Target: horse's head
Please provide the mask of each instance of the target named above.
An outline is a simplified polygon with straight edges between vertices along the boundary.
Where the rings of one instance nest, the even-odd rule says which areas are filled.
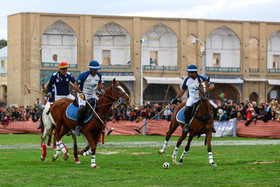
[[[210,77],[208,77],[207,81],[203,81],[199,78],[201,77],[198,77],[199,85],[199,92],[200,98],[205,100],[208,99],[209,99],[209,87]]]
[[[118,101],[120,103],[125,103],[125,104],[129,102],[129,97],[127,93],[125,91],[121,86],[119,82],[114,79],[112,82],[112,84],[107,90],[105,94],[106,95],[107,95],[114,101]]]

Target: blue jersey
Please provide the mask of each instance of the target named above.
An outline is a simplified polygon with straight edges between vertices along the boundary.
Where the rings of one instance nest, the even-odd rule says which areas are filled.
[[[191,77],[188,77],[185,79],[183,84],[182,87],[183,90],[187,90],[188,88],[188,98],[192,98],[198,100],[199,98],[199,83],[198,78],[199,76],[202,81],[207,81],[207,78],[203,77],[204,76],[197,75],[196,79],[192,79]],[[211,82],[208,83],[211,84]]]
[[[53,92],[55,96],[56,95],[69,95],[70,93],[70,81],[74,84],[76,82],[72,74],[68,72],[64,75],[62,74],[58,71],[59,72],[54,73],[51,78],[47,87],[47,91],[49,92]]]
[[[84,72],[78,77],[76,82],[78,83],[80,89],[84,94],[88,94],[90,95],[94,94],[95,96],[97,89],[97,85],[100,81],[101,83],[101,77],[102,77],[101,73],[97,72],[98,73],[94,76],[92,76],[91,71],[87,71],[85,72]]]

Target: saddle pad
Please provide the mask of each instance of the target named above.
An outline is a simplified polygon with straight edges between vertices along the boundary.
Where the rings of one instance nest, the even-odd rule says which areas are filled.
[[[186,107],[184,105],[184,107],[180,109],[180,110],[177,114],[176,116],[176,120],[180,123],[185,123],[184,112]]]
[[[79,107],[76,106],[72,103],[67,107],[66,112],[66,116],[70,119],[76,121],[77,121],[77,115]],[[87,123],[92,117],[92,115],[91,115],[86,119],[84,119],[84,123]]]

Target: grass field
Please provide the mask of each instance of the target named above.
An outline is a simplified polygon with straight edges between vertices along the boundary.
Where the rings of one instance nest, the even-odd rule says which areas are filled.
[[[213,158],[219,167],[211,167],[208,162],[207,150],[205,146],[193,146],[188,153],[182,166],[173,165],[168,169],[163,169],[162,164],[166,161],[171,163],[171,155],[173,151],[173,147],[168,149],[166,153],[162,155],[157,154],[158,148],[152,147],[140,147],[136,148],[116,147],[101,147],[97,149],[96,160],[97,164],[102,168],[94,169],[90,167],[90,157],[80,157],[81,165],[74,164],[73,156],[70,157],[68,161],[64,161],[60,156],[56,162],[51,161],[51,155],[55,153],[52,149],[48,149],[48,155],[44,162],[40,161],[41,149],[0,149],[0,186],[188,186],[279,186],[280,178],[280,150],[279,152],[280,145],[250,146],[245,146],[213,146]],[[0,135],[0,145],[23,144],[38,144],[38,139],[39,135]],[[140,141],[164,141],[164,136],[107,136],[105,141],[119,142]],[[218,138],[214,140],[246,140],[249,138]],[[71,138],[67,136],[64,140],[65,143],[71,143]],[[201,141],[205,138],[201,138],[194,141]],[[173,137],[172,140],[176,140],[179,137]],[[181,147],[178,156],[183,151]],[[78,142],[84,142],[79,138]]]

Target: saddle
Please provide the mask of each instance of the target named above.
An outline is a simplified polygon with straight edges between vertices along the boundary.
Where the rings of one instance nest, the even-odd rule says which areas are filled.
[[[77,121],[77,116],[78,110],[79,108],[77,99],[75,98],[73,102],[67,107],[66,112],[66,116],[70,119],[76,121]],[[92,110],[90,106],[86,102],[86,106],[84,118],[83,122],[86,123],[91,119],[94,114],[95,117],[95,115]],[[94,98],[89,99],[88,101],[93,108],[95,109],[96,107],[96,103]]]
[[[183,106],[185,107],[181,107],[183,108],[181,109],[180,110],[177,114],[176,116],[176,120],[181,123],[185,123],[185,119],[184,115],[185,109],[187,107]],[[195,115],[196,110],[199,105],[199,101],[197,102],[192,105],[191,114],[192,117],[191,118]]]

